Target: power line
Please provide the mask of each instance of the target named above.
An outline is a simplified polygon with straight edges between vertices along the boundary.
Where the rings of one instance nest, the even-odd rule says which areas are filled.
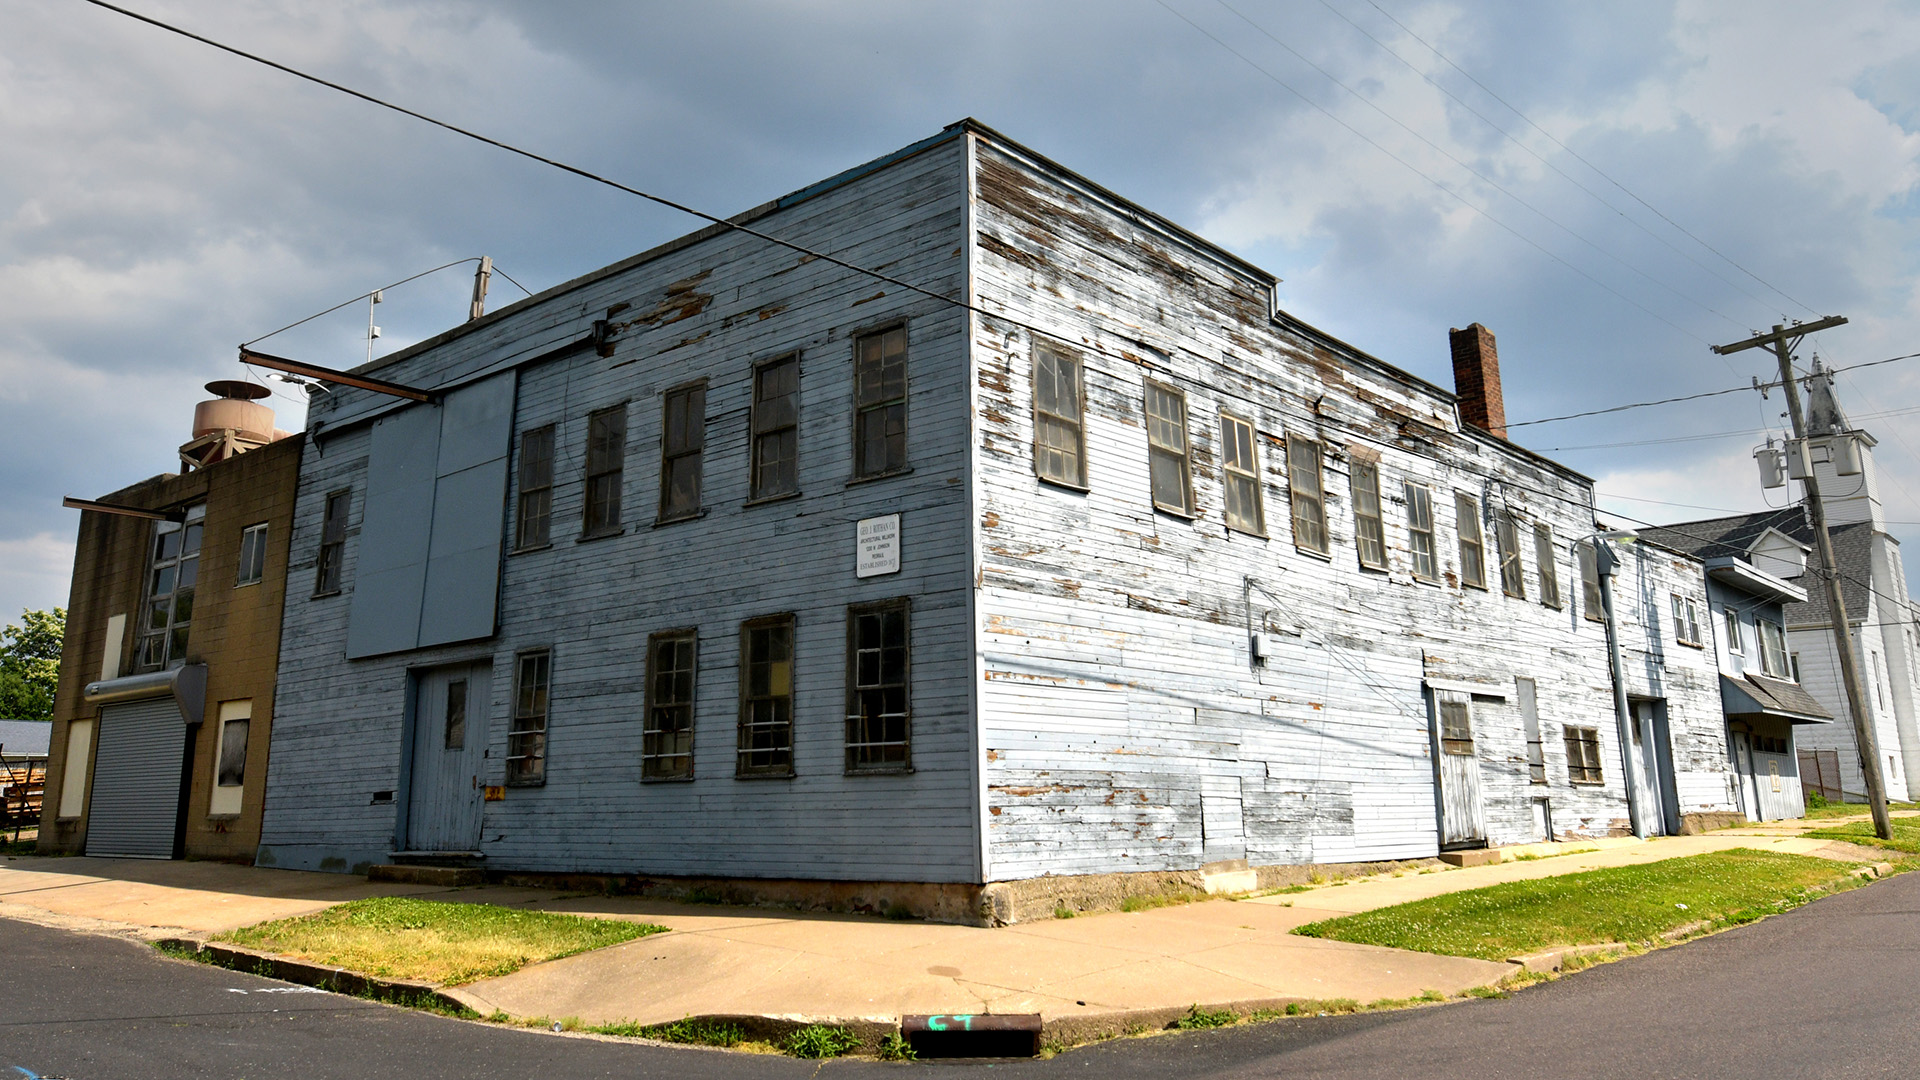
[[[1620,405],[1559,416],[1506,423],[1507,429],[1613,413],[1634,409],[1689,401],[1746,391],[1771,389],[1780,386],[1776,381],[1759,383],[1669,398]],[[1856,370],[1920,357],[1920,351],[1864,363],[1826,369],[1834,373]],[[1860,419],[1899,415],[1918,410],[1904,408],[1874,413],[1858,414]]]
[[[493,271],[500,274],[503,278],[520,290],[529,297],[533,295],[532,291],[528,289],[502,270],[501,270],[497,263],[493,265]]]
[[[440,271],[469,262],[479,262],[478,257],[468,257],[451,262],[411,276],[391,284],[358,295],[324,310],[241,344],[251,345],[368,298],[376,293],[399,286]]]
[[[1813,314],[1820,314],[1813,307],[1791,296],[1726,255],[1667,215],[1561,141],[1412,30],[1373,0],[1366,0],[1372,7],[1436,56],[1557,146],[1664,221],[1712,253],[1776,294]]]

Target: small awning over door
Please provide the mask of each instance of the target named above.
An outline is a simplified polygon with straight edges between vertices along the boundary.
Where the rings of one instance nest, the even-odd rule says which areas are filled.
[[[205,665],[191,665],[185,668],[88,684],[84,700],[102,706],[89,803],[85,852],[88,856],[170,858],[176,853],[189,726],[201,720],[206,682]]]

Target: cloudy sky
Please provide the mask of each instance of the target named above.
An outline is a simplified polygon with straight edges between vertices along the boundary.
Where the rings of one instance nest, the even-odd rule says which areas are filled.
[[[739,0],[686,4],[576,0],[121,0],[126,6],[720,214],[740,211],[972,116],[1274,271],[1287,310],[1425,378],[1450,386],[1446,329],[1479,320],[1498,334],[1512,421],[1747,383],[1767,370],[1762,353],[1716,358],[1707,348],[1787,318],[1843,313],[1853,322],[1814,343],[1836,365],[1920,351],[1920,4],[1434,2],[1430,0],[974,0],[968,3]],[[699,223],[72,0],[0,0],[0,441],[0,615],[66,602],[77,514],[58,506],[62,494],[96,496],[172,466],[204,380],[238,376],[234,344],[419,271],[480,253],[534,291],[688,231]],[[1659,522],[1766,506],[1749,456],[1782,409],[1749,393],[1589,420],[1515,428],[1515,439],[1597,477],[1609,508]],[[1846,375],[1842,403],[1881,440],[1878,458],[1896,532],[1920,538],[1920,360]],[[461,320],[470,279],[457,267],[388,292],[378,350],[396,349]],[[338,367],[365,360],[365,307],[351,307],[273,339],[279,351]],[[273,400],[284,428],[302,424],[302,399],[286,387]],[[496,277],[495,304],[521,294]]]

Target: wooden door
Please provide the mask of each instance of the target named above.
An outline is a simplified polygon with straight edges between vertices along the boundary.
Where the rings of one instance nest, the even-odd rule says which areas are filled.
[[[411,851],[478,851],[480,838],[482,795],[480,772],[488,731],[490,664],[470,664],[427,671],[416,676],[412,769],[408,798],[407,848]]]
[[[1670,831],[1669,813],[1672,807],[1665,797],[1667,785],[1663,773],[1664,748],[1663,727],[1657,723],[1656,702],[1638,701],[1633,703],[1633,729],[1635,773],[1634,780],[1639,786],[1643,822],[1649,835],[1667,835]]]
[[[1442,849],[1486,846],[1486,838],[1480,776],[1473,732],[1470,696],[1461,693],[1435,689],[1433,693],[1433,727]]]

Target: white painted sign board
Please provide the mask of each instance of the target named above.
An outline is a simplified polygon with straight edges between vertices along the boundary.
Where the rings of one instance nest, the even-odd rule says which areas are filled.
[[[859,579],[900,572],[900,515],[896,514],[858,520],[857,526],[856,555],[856,573]]]

